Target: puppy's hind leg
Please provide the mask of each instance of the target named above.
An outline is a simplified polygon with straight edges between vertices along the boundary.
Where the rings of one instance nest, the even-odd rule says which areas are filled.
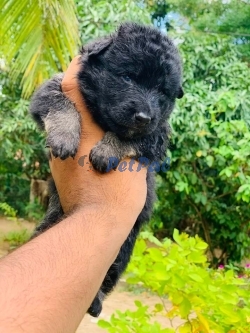
[[[102,310],[102,303],[105,297],[105,295],[100,289],[97,294],[88,310],[88,312],[91,316],[96,317],[98,317],[100,314]]]
[[[125,270],[130,260],[136,240],[142,225],[148,221],[149,221],[151,215],[154,199],[155,201],[154,181],[154,177],[153,173],[148,172],[147,177],[147,196],[146,201],[144,207],[142,211],[138,217],[134,226],[129,235],[123,244],[119,252],[117,257],[114,262],[109,269],[107,273],[99,291],[91,305],[88,311],[89,314],[97,318],[101,312],[102,308],[102,302],[105,297],[113,290],[122,274]]]
[[[122,246],[120,251],[114,263],[112,264],[107,273],[101,287],[87,312],[94,317],[98,317],[102,310],[102,303],[105,297],[113,290],[117,283],[121,275],[125,270],[129,261],[130,257],[131,256],[136,239],[136,234],[134,228]]]
[[[51,180],[49,186],[49,190],[50,194],[48,210],[47,211],[45,217],[41,223],[36,227],[33,234],[31,238],[32,239],[34,238],[62,220],[64,213],[62,208],[60,202],[59,196],[53,180]]]

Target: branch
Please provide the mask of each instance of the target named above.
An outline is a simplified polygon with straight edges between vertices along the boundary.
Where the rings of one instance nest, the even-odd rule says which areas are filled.
[[[210,234],[209,234],[207,226],[205,221],[204,221],[200,212],[196,206],[191,200],[187,199],[190,204],[195,210],[200,219],[200,222],[204,232],[205,239],[208,245],[209,245],[209,250],[210,248],[211,253],[213,253],[212,250]]]

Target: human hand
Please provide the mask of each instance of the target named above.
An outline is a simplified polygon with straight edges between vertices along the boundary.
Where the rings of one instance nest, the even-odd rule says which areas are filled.
[[[50,166],[56,185],[62,206],[66,213],[77,207],[95,206],[95,208],[100,208],[124,214],[126,211],[134,222],[139,214],[142,210],[145,203],[147,189],[146,186],[146,170],[142,169],[140,172],[125,170],[124,172],[112,171],[103,175],[94,170],[90,171],[90,167],[89,154],[94,145],[103,138],[104,134],[102,130],[94,121],[84,102],[81,94],[78,88],[77,77],[76,77],[80,67],[79,62],[80,56],[73,59],[66,72],[62,84],[62,89],[64,93],[75,105],[82,118],[81,131],[81,140],[77,154],[74,159],[70,158],[63,161],[58,158],[51,157]],[[83,166],[78,165],[79,158],[85,156]],[[136,163],[133,170],[136,170]]]

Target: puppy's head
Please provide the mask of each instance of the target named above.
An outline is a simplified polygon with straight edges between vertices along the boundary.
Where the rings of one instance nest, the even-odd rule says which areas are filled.
[[[80,88],[87,104],[97,122],[105,129],[113,132],[122,137],[130,138],[143,136],[152,133],[162,122],[168,118],[174,107],[175,99],[183,96],[181,84],[181,64],[177,49],[169,38],[153,28],[130,23],[125,23],[118,29],[117,33],[90,44],[82,50],[82,69],[79,75]]]

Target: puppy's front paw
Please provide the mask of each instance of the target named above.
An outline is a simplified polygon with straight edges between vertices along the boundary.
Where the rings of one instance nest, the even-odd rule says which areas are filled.
[[[91,150],[89,158],[95,170],[100,171],[98,172],[104,173],[108,172],[113,169],[114,170],[115,170],[119,163],[119,159],[112,153],[112,149],[107,145],[104,144],[100,142]]]
[[[63,161],[64,160],[69,157],[73,157],[76,155],[78,147],[79,141],[79,136],[75,134],[68,133],[64,133],[64,135],[48,135],[46,142],[46,146],[50,147],[53,155],[56,157],[60,157]]]

